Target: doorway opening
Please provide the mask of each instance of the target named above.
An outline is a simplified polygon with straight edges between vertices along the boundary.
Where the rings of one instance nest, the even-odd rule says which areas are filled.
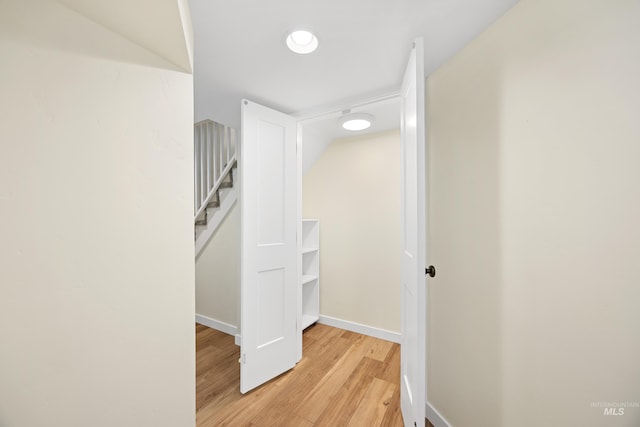
[[[241,335],[241,363],[240,388],[244,394],[292,368],[302,356],[302,297],[301,241],[302,215],[301,142],[304,138],[303,126],[290,116],[245,100],[242,107],[241,180],[241,278],[241,322],[244,326]],[[400,96],[402,108],[401,169],[401,232],[402,312],[401,406],[406,419],[423,422],[426,399],[424,346],[426,321],[424,317],[426,300],[423,274],[425,231],[425,167],[426,155],[424,141],[424,77],[421,39],[414,44]],[[343,169],[353,169],[358,162],[353,162]],[[293,131],[297,125],[299,137]]]

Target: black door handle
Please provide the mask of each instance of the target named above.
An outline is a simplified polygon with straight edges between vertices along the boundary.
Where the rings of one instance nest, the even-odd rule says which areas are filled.
[[[435,278],[436,272],[435,267],[432,265],[425,269],[425,274],[433,278],[434,276]]]

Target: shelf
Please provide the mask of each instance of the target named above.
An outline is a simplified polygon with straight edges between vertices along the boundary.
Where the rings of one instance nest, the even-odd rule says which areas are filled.
[[[306,314],[302,316],[302,329],[305,329],[313,324],[319,320],[319,316],[315,316]]]
[[[320,280],[319,276],[320,268],[320,264],[319,220],[303,220],[302,225],[301,246],[299,257],[302,271],[300,288],[299,288],[301,303],[301,316],[299,319],[303,330],[315,323],[319,320],[319,294]]]
[[[303,285],[314,281],[318,279],[318,276],[308,275],[303,275],[302,278],[302,283]]]

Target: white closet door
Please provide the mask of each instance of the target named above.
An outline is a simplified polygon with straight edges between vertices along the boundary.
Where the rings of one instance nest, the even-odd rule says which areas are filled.
[[[414,44],[406,70],[401,90],[402,111],[401,115],[402,175],[402,248],[401,252],[402,286],[401,394],[401,408],[405,426],[425,426],[426,385],[426,286],[425,282],[426,222],[425,202],[426,198],[425,96],[423,54],[423,39],[417,39]]]
[[[243,99],[241,113],[242,117],[240,157],[241,257],[241,370],[240,392],[245,393],[295,366],[296,361],[297,325],[297,243],[296,238],[297,222],[297,197],[296,121],[293,117]]]

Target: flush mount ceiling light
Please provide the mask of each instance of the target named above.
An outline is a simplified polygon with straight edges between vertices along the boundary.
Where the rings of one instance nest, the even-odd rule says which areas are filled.
[[[353,131],[359,131],[364,130],[370,127],[374,120],[374,116],[370,114],[362,113],[355,113],[351,114],[342,115],[338,120],[339,125],[346,130]]]
[[[286,39],[286,43],[289,49],[296,53],[301,54],[307,54],[315,51],[318,46],[318,40],[316,36],[310,32],[305,30],[297,30],[292,32],[288,35]]]

